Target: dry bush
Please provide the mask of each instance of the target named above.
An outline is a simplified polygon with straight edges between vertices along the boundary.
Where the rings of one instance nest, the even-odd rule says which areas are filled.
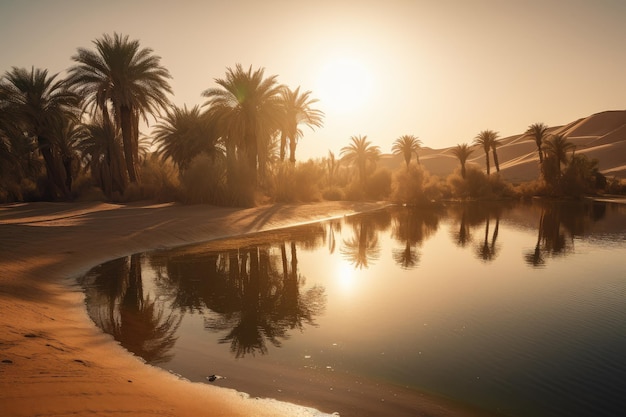
[[[376,170],[373,174],[367,177],[364,183],[358,180],[358,177],[353,177],[352,181],[345,187],[345,198],[352,201],[383,200],[388,199],[391,193],[392,176],[390,171],[384,167]]]
[[[519,195],[511,185],[503,180],[499,174],[495,174],[488,176],[481,170],[472,167],[467,169],[465,179],[462,178],[458,169],[447,177],[447,183],[451,190],[453,198],[464,199],[485,199],[483,200],[515,197]]]
[[[180,200],[180,181],[178,171],[173,163],[169,159],[164,161],[152,154],[145,162],[142,169],[141,197],[145,199],[150,199],[159,202],[168,202]]]
[[[310,160],[303,163],[299,163],[295,165],[289,162],[280,163],[272,180],[270,195],[275,202],[306,202],[319,201],[321,198],[320,186],[319,184],[324,175],[323,168],[317,162]]]
[[[341,188],[340,188],[336,186],[330,186],[332,187],[328,187],[322,191],[322,197],[324,200],[331,201],[339,201],[344,200],[344,193]]]
[[[233,186],[227,190],[225,170],[224,164],[218,160],[214,160],[203,153],[194,158],[191,162],[187,170],[181,175],[182,195],[183,202],[190,204],[205,203],[224,205],[231,203],[240,204],[244,203],[252,205],[254,200],[254,194],[252,189],[248,194],[246,191],[251,188],[250,181],[243,180],[239,181],[237,177],[233,178]],[[248,186],[244,185],[248,182]]]

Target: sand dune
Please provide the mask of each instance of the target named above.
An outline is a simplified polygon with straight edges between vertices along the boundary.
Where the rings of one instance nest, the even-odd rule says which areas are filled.
[[[562,126],[554,126],[549,129],[550,134],[564,134],[569,141],[576,145],[576,151],[598,160],[600,172],[610,177],[626,179],[626,110],[616,110],[597,113],[571,122]],[[499,139],[500,144],[497,151],[501,169],[500,174],[506,179],[512,182],[527,181],[537,179],[539,175],[539,161],[535,141],[522,132],[518,134]],[[449,148],[439,150],[428,148],[420,151],[420,159],[423,166],[434,175],[447,176],[459,167],[458,161],[451,153]],[[486,168],[484,151],[477,146],[473,146],[474,152],[468,160],[468,164],[474,164],[482,169]],[[391,155],[385,155],[380,164],[393,170],[403,162],[399,156]],[[473,139],[469,136],[465,143],[471,144]],[[493,169],[493,159],[491,165]]]

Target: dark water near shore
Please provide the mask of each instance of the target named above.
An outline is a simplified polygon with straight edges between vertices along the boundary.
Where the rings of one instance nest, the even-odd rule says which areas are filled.
[[[218,241],[167,251],[146,252],[108,262],[93,269],[82,280],[87,296],[87,311],[99,327],[111,334],[127,349],[148,361],[192,380],[232,387],[255,396],[267,396],[306,404],[329,412],[352,415],[349,409],[342,409],[339,380],[379,385],[386,396],[418,395],[420,390],[447,397],[464,404],[511,416],[621,416],[626,414],[626,206],[608,203],[454,204],[437,210],[416,210],[402,207],[243,238]],[[396,415],[393,397],[370,415]],[[402,391],[388,394],[387,387],[401,387]],[[208,382],[210,374],[227,377]]]

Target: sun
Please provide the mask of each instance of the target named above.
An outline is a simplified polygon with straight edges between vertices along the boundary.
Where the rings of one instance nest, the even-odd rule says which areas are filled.
[[[372,89],[373,79],[372,75],[368,68],[355,59],[341,57],[333,60],[322,67],[319,77],[317,93],[320,101],[320,105],[326,112],[330,111],[343,114],[357,112],[370,98]]]

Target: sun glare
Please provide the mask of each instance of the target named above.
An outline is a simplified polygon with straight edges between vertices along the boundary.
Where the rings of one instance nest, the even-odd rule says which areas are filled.
[[[361,108],[366,101],[370,98],[372,87],[372,74],[367,68],[357,61],[349,58],[340,58],[327,63],[322,69],[319,77],[317,90],[320,98],[320,105],[326,112],[330,111],[338,113],[351,113]]]
[[[340,262],[337,266],[336,271],[336,281],[338,285],[342,292],[350,294],[354,291],[356,284],[356,276],[354,267],[348,263],[344,262]]]

